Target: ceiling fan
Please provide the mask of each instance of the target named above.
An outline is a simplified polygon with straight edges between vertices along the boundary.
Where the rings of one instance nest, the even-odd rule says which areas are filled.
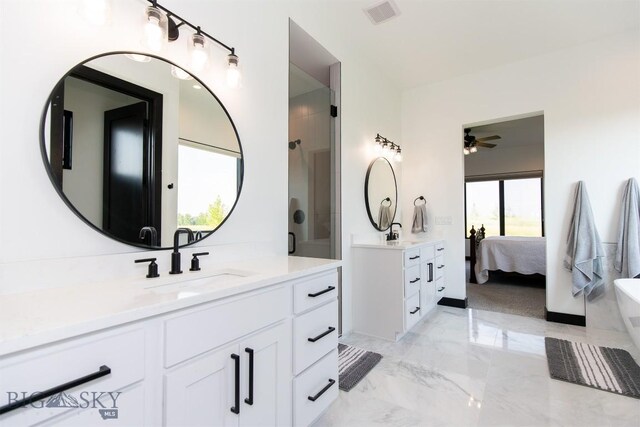
[[[489,143],[485,142],[488,141],[500,139],[502,138],[497,135],[490,136],[486,137],[478,138],[472,135],[470,135],[471,129],[467,128],[468,129],[464,129],[465,134],[464,139],[464,148],[463,150],[465,155],[477,152],[477,147],[488,148],[494,148],[497,144]]]

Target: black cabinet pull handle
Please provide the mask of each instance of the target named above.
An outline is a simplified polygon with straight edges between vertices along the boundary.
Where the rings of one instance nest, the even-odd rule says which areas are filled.
[[[410,280],[410,284],[411,282],[412,284],[417,282],[421,279],[419,277],[413,280]]]
[[[288,251],[288,254],[292,254],[295,253],[296,249],[296,237],[295,233],[291,232],[289,232],[288,235],[292,237],[292,249]]]
[[[438,289],[438,292],[442,292],[445,288],[446,287],[442,287]]]
[[[249,353],[249,389],[248,391],[249,397],[245,399],[245,403],[249,405],[253,405],[254,387],[254,350],[250,348],[245,348],[245,352]]]
[[[335,327],[329,327],[328,330],[319,335],[314,338],[308,338],[308,341],[311,342],[315,342],[329,334],[334,331],[335,331]]]
[[[429,271],[429,278],[428,282],[432,282],[433,280],[433,268],[434,264],[432,263],[428,263]]]
[[[444,267],[444,266],[445,265],[441,265],[436,268],[441,269]]]
[[[412,314],[412,315],[416,313],[420,310],[420,307],[416,307],[415,310],[411,311],[410,310],[410,314]]]
[[[309,293],[308,296],[311,297],[316,297],[331,291],[335,289],[335,287],[334,286],[330,286],[326,289],[315,293]]]
[[[442,251],[445,249],[443,248],[437,248],[437,251]]]
[[[308,396],[308,400],[314,402],[319,398],[331,387],[335,384],[335,380],[331,379],[328,379],[329,383],[321,390],[315,395],[313,396]]]
[[[420,258],[420,256],[418,255],[408,258],[411,260],[414,260]]]
[[[235,361],[235,380],[234,401],[235,405],[230,408],[231,412],[235,414],[240,414],[240,401],[239,403],[240,397],[240,356],[236,354],[231,354],[231,358]]]
[[[110,374],[111,370],[108,366],[104,365],[99,367],[98,371],[57,386],[41,392],[35,393],[28,397],[23,399],[17,400],[9,404],[0,407],[0,415],[30,404],[78,386]]]

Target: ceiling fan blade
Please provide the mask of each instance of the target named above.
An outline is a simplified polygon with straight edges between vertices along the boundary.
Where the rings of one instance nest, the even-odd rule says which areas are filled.
[[[476,142],[475,146],[486,148],[492,148],[496,146],[496,144],[480,142]]]
[[[493,140],[501,139],[501,137],[497,135],[493,135],[493,136],[478,138],[476,140],[477,142],[481,142]]]

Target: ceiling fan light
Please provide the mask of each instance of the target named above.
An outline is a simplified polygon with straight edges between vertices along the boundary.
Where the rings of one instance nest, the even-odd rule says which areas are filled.
[[[469,148],[465,147],[463,148],[463,152],[465,156],[470,154],[470,152]]]
[[[471,146],[469,150],[471,153],[475,153],[477,152],[477,148],[474,144],[474,146]]]

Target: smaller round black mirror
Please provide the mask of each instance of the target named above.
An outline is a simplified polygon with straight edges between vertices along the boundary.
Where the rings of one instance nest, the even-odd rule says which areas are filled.
[[[373,160],[369,166],[366,175],[364,191],[366,208],[369,219],[376,230],[381,231],[386,231],[394,220],[397,208],[397,185],[394,171],[392,166],[388,160],[382,156]]]

